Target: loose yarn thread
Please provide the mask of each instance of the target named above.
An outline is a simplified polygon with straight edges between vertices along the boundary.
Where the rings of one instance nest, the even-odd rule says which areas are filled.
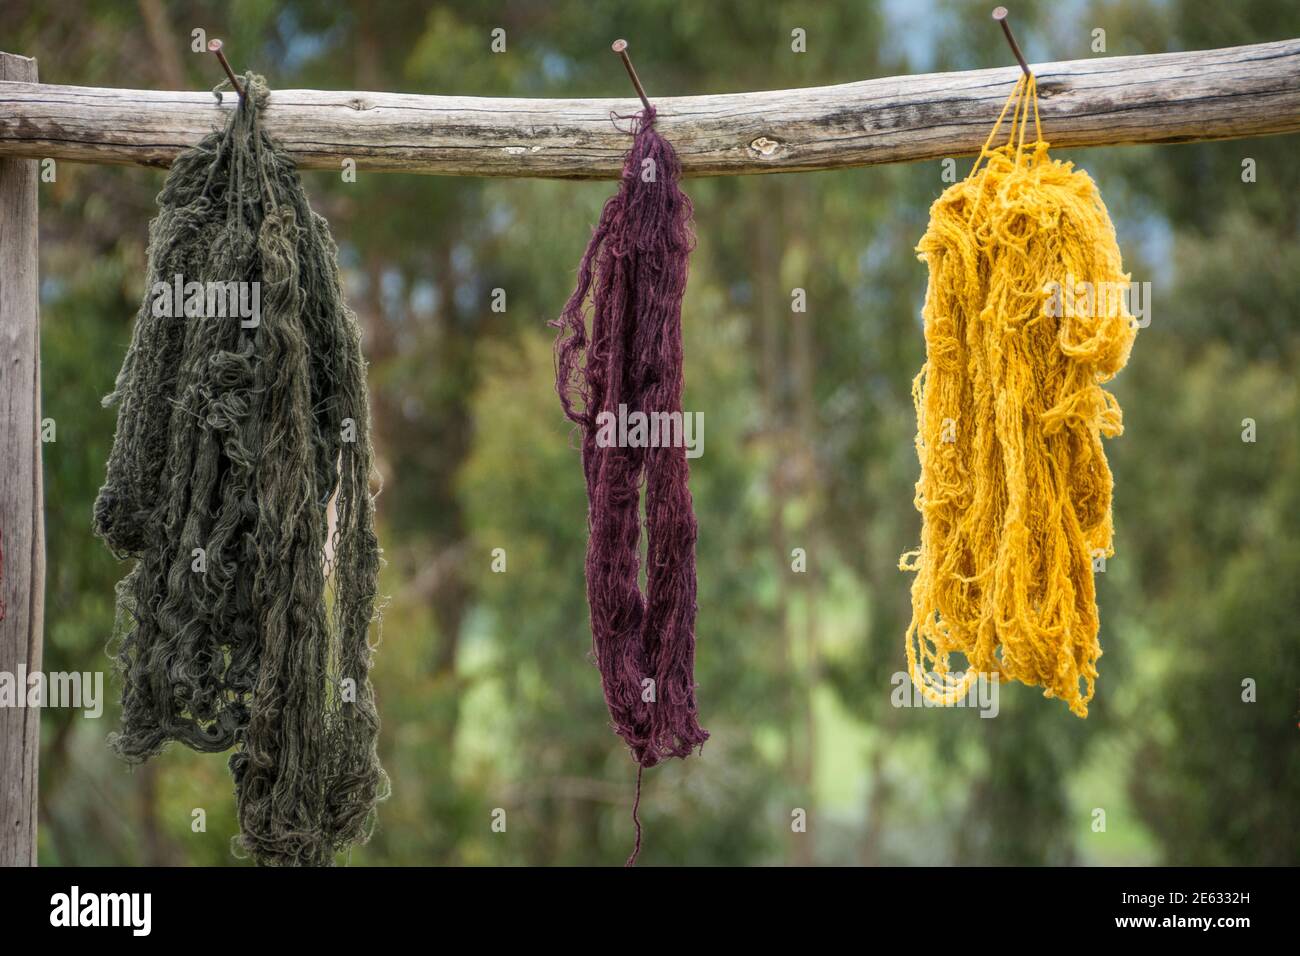
[[[339,850],[366,839],[388,782],[377,758],[378,717],[369,672],[373,654],[366,634],[374,612],[380,556],[374,525],[369,409],[359,324],[342,299],[335,246],[324,219],[312,212],[290,156],[263,131],[259,117],[270,96],[264,78],[250,72],[226,127],[179,156],[167,176],[150,230],[148,289],[182,275],[185,281],[261,283],[260,325],[245,329],[237,318],[157,316],[146,293],[114,392],[104,400],[119,407],[117,431],[94,513],[95,530],[116,556],[137,561],[118,589],[118,619],[113,648],[123,681],[121,728],[109,743],[129,763],[143,762],[173,740],[208,753],[230,749],[240,830],[234,849],[265,865],[325,865]],[[193,561],[201,553],[207,568],[198,574]]]
[[[621,404],[630,412],[681,414],[683,385],[681,309],[694,237],[691,230],[692,204],[680,188],[681,165],[671,145],[654,129],[655,111],[651,107],[634,118],[632,146],[625,159],[618,192],[607,201],[579,266],[577,284],[555,326],[556,385],[566,416],[579,427],[589,506],[589,540],[585,567],[594,653],[613,725],[638,764],[638,807],[641,771],[669,757],[686,757],[709,737],[698,721],[694,670],[696,599],[695,546],[697,531],[684,446],[608,447],[598,440],[598,416],[617,416]],[[645,484],[646,587],[640,590],[641,484]],[[637,846],[627,863],[632,866],[640,849],[640,824],[637,818]]]
[[[915,443],[921,468],[914,501],[923,518],[920,547],[901,556],[900,569],[916,572],[906,647],[910,677],[930,702],[947,706],[962,700],[981,673],[1043,687],[1045,696],[1061,698],[1078,717],[1087,717],[1101,653],[1092,561],[1112,554],[1112,478],[1100,439],[1122,434],[1121,409],[1103,386],[1126,364],[1136,329],[1120,293],[1128,287],[1112,223],[1092,178],[1069,163],[1051,159],[1041,134],[1035,80],[1021,77],[968,178],[946,190],[932,206],[929,227],[916,250],[931,272],[923,311],[927,358],[912,387],[918,425]],[[990,149],[1010,109],[1012,130],[1006,144]],[[968,667],[960,676],[951,672],[949,658],[956,651],[965,655]],[[1088,289],[1083,308],[1075,308],[1077,290]],[[1035,140],[1025,142],[1032,109]]]

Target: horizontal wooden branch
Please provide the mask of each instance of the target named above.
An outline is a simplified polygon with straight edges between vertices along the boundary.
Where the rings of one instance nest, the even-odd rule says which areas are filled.
[[[1020,72],[1017,66],[998,69],[877,79],[821,88],[687,97],[654,97],[661,130],[676,146],[687,174],[697,176],[820,170],[976,154]],[[628,143],[625,121],[612,122],[611,114],[633,114],[637,99],[540,100],[380,93],[274,90],[265,114],[268,127],[305,168],[337,168],[349,158],[364,170],[463,175],[584,179],[617,177]],[[1215,50],[1036,64],[1045,137],[1058,147],[1187,142],[1300,131],[1300,39]],[[230,93],[221,107],[208,92],[176,93],[0,82],[0,155],[163,167],[220,123],[235,101]]]

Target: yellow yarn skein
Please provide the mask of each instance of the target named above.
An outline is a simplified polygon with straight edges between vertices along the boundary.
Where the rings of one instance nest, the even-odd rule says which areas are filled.
[[[930,272],[923,313],[927,358],[912,387],[919,428],[915,442],[921,469],[914,502],[923,517],[920,547],[901,556],[900,569],[913,572],[912,617],[906,640],[909,673],[928,701],[950,706],[964,697],[981,673],[1044,688],[1044,696],[1062,698],[1077,716],[1086,718],[1101,655],[1092,559],[1112,555],[1111,474],[1099,439],[1122,434],[1121,409],[1102,386],[1125,365],[1137,329],[1122,299],[1128,284],[1112,224],[1092,178],[1071,163],[1051,159],[1041,135],[1035,81],[1027,75],[1015,87],[967,179],[948,188],[932,205],[929,226],[916,251]],[[989,149],[1011,109],[1011,135],[1004,145]],[[964,675],[950,671],[949,655],[961,651],[968,663]],[[1035,140],[1025,142],[1032,110]]]

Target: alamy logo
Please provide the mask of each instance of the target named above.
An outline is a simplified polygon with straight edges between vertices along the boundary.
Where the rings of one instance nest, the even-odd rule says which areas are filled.
[[[20,665],[18,672],[0,671],[0,708],[59,708],[82,709],[85,717],[95,719],[103,714],[104,672],[55,672],[27,671],[24,665]]]
[[[1054,318],[1067,317],[1089,318],[1115,315],[1126,311],[1134,328],[1147,328],[1151,321],[1151,282],[1098,282],[1078,281],[1068,273],[1064,283],[1054,281],[1047,283],[1043,290],[1047,297],[1043,303],[1043,314]]]
[[[995,718],[999,712],[999,680],[997,675],[979,673],[965,694],[950,705],[957,708],[966,707],[979,710],[981,718]],[[905,670],[893,673],[890,682],[892,686],[891,703],[895,708],[926,708],[943,706],[927,698]],[[941,686],[944,682],[940,674],[930,673],[924,676],[930,686]],[[949,677],[959,680],[965,675],[955,672]]]
[[[260,282],[200,282],[196,281],[186,282],[181,274],[176,274],[171,283],[159,280],[152,288],[152,315],[156,317],[239,318],[241,328],[250,329],[260,326]]]
[[[134,936],[149,936],[151,929],[151,893],[82,893],[77,885],[73,885],[69,893],[57,893],[51,897],[50,925],[54,927],[130,927]]]
[[[628,411],[626,404],[619,404],[617,414],[605,410],[596,415],[596,443],[598,447],[629,447],[636,448],[685,447],[687,458],[697,458],[703,455],[703,413]]]

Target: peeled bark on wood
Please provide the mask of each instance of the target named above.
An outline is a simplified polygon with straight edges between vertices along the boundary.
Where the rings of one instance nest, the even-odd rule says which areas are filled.
[[[819,88],[701,96],[654,97],[660,131],[674,144],[688,176],[731,175],[832,169],[976,154],[1019,74],[1018,66],[997,69],[876,79]],[[616,179],[629,143],[625,121],[611,122],[611,114],[631,115],[640,109],[636,98],[539,100],[383,93],[276,90],[266,113],[266,125],[304,168],[338,169],[352,159],[359,169],[457,175],[581,179]],[[1144,143],[1179,143],[1300,131],[1300,38],[1217,50],[1070,61],[1035,65],[1045,137],[1057,148]],[[220,107],[209,92],[182,93],[55,86],[0,82],[0,155],[163,167],[222,123],[225,111],[233,108],[233,92]]]
[[[7,612],[0,624],[0,671],[15,676],[41,670],[44,581],[44,552],[41,447],[38,434],[40,410],[37,212],[38,163],[30,160],[0,157],[0,524],[5,558],[3,584]],[[0,706],[0,866],[29,866],[35,863],[40,708]],[[0,52],[0,85],[19,80],[25,88],[36,88],[37,61]],[[25,695],[28,685],[21,681],[15,691]]]

